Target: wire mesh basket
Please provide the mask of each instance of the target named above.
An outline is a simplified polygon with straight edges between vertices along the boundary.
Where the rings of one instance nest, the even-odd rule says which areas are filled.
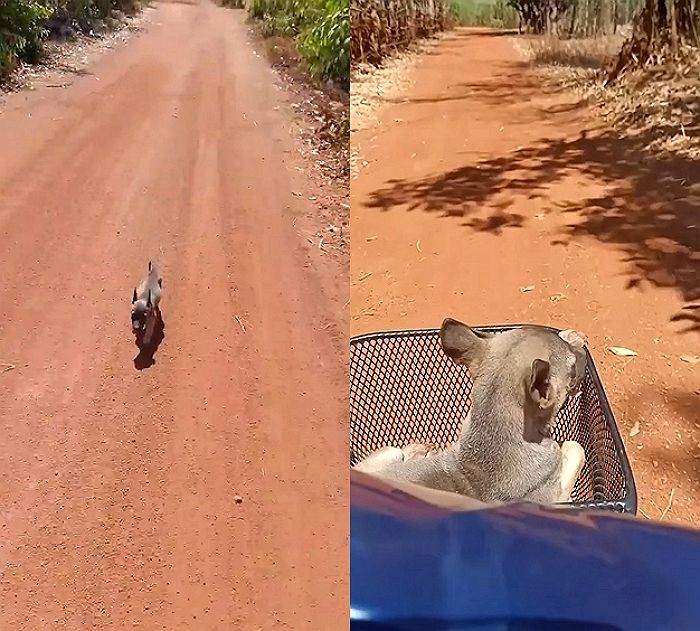
[[[352,338],[350,344],[350,457],[352,466],[377,449],[388,445],[400,447],[416,442],[445,448],[457,440],[462,422],[469,412],[472,383],[467,370],[451,361],[441,350],[438,329],[373,333]],[[581,396],[570,397],[556,416],[551,437],[558,441],[575,440],[581,444],[586,453],[586,463],[572,493],[572,504],[576,506],[611,509],[619,512],[636,513],[636,491],[630,465],[610,407],[591,356],[586,348],[587,364],[586,374],[581,386]],[[522,326],[475,327],[479,331],[498,332]]]

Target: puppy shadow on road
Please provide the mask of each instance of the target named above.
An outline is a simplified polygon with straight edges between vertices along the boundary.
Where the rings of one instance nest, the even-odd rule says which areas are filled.
[[[144,344],[142,339],[137,338],[135,343],[140,352],[134,359],[134,365],[137,370],[142,370],[150,367],[156,363],[154,356],[158,348],[165,337],[165,324],[161,315],[155,326],[152,338],[149,344]]]

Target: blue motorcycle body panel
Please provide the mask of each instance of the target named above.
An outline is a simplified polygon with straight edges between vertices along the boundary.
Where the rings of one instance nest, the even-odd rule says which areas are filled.
[[[467,511],[448,509],[425,502],[351,469],[351,629],[358,631],[700,631],[700,532],[605,511],[566,509],[525,504],[512,504]]]

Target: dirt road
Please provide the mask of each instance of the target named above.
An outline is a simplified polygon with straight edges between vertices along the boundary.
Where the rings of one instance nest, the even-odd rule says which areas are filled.
[[[0,627],[3,631],[72,629],[338,629],[347,620],[346,314],[347,285],[337,280],[342,268],[306,238],[303,230],[314,231],[313,184],[288,132],[292,122],[288,100],[267,63],[249,44],[242,14],[203,3],[158,3],[147,30],[70,79],[71,87],[13,94],[0,108],[0,434]],[[164,336],[152,363],[139,359],[129,328],[130,297],[151,256],[162,261]]]
[[[638,487],[641,512],[658,519],[669,506],[665,518],[697,524],[700,513],[700,365],[690,363],[700,350],[697,309],[700,298],[700,225],[697,214],[700,203],[696,164],[645,156],[634,140],[617,140],[573,96],[547,86],[530,72],[508,36],[481,31],[458,31],[424,56],[411,72],[413,88],[383,106],[378,122],[352,135],[354,148],[367,163],[351,185],[351,333],[398,328],[437,327],[448,314],[474,324],[530,322],[586,331],[630,455]],[[634,349],[639,355],[631,360],[613,356],[605,349],[614,345]]]

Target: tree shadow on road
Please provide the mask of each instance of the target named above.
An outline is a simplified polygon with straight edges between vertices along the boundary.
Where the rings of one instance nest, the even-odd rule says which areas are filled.
[[[565,89],[560,84],[544,83],[535,76],[531,75],[528,71],[529,66],[524,63],[503,62],[492,65],[497,75],[478,81],[447,83],[443,94],[411,97],[407,96],[384,99],[386,102],[396,104],[428,104],[455,101],[464,101],[466,105],[476,100],[481,104],[501,108],[505,106],[521,106],[525,103],[537,98],[546,98],[564,93]],[[550,114],[579,109],[586,105],[586,101],[582,98],[571,103],[542,110],[536,107],[531,107],[531,114],[541,122],[543,114]],[[522,123],[523,110],[519,114]]]
[[[700,162],[678,156],[658,157],[644,151],[650,139],[641,135],[634,138],[620,138],[611,133],[583,134],[579,138],[546,140],[531,146],[518,149],[506,155],[467,165],[440,175],[414,180],[396,179],[371,194],[367,206],[384,211],[399,205],[409,211],[417,210],[445,217],[465,218],[463,225],[473,230],[498,234],[505,229],[525,227],[530,218],[511,210],[512,201],[494,199],[504,191],[512,191],[531,199],[540,199],[545,213],[553,211],[570,215],[571,220],[554,243],[560,244],[593,238],[622,250],[627,264],[628,288],[645,283],[677,290],[688,304],[673,320],[685,324],[685,331],[700,332],[700,234]],[[546,202],[552,185],[571,177],[587,177],[606,186],[602,195],[568,199],[555,205]],[[490,210],[488,216],[470,217],[487,205]]]

